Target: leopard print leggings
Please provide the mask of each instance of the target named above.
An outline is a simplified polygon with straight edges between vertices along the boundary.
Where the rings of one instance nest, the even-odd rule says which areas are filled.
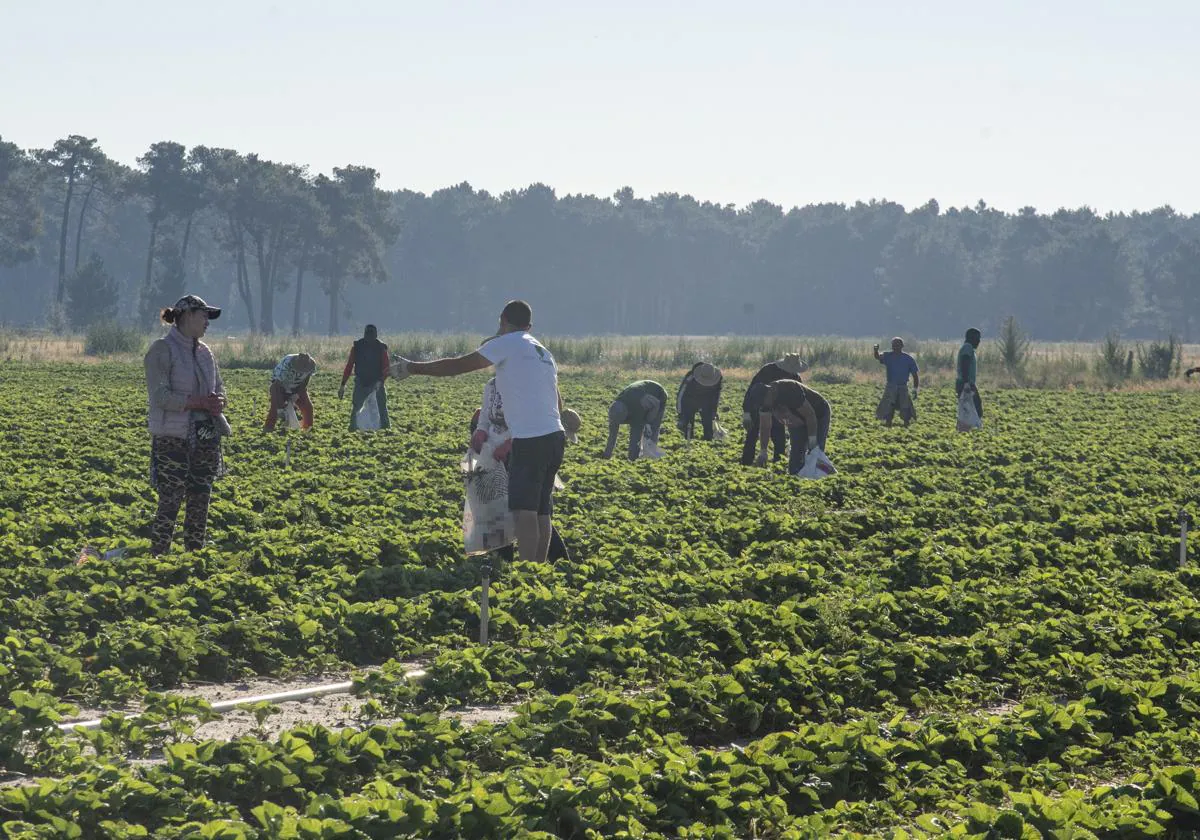
[[[187,440],[156,435],[152,442],[151,465],[151,480],[159,495],[157,511],[151,530],[151,552],[156,556],[166,553],[170,548],[180,507],[186,502],[184,522],[184,548],[190,551],[202,548],[205,541],[208,512],[213,482],[220,475],[222,465],[219,441],[199,442],[192,448]]]

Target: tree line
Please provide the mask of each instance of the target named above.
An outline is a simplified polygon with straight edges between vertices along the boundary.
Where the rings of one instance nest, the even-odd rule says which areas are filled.
[[[191,290],[226,306],[225,330],[355,332],[368,320],[385,330],[487,330],[501,301],[518,295],[532,301],[542,332],[557,334],[747,334],[954,337],[969,323],[991,330],[1012,314],[1036,340],[1093,340],[1115,331],[1138,337],[1174,335],[1191,341],[1200,286],[1200,218],[1163,209],[1100,216],[1088,208],[1006,213],[986,206],[942,209],[935,200],[911,210],[891,201],[809,205],[788,210],[762,199],[742,208],[670,193],[640,198],[627,186],[610,197],[559,195],[543,183],[495,195],[464,183],[431,193],[383,191],[375,168],[353,164],[315,175],[303,166],[266,160],[255,154],[165,141],[154,144],[130,167],[108,158],[95,139],[73,134],[47,149],[24,150],[0,138],[0,323],[80,328],[103,319],[151,327],[157,309]]]

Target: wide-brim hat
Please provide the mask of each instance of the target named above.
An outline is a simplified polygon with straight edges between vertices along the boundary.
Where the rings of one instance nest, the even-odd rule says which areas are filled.
[[[221,308],[209,306],[203,299],[198,296],[189,294],[179,299],[174,305],[173,309],[178,312],[183,312],[201,310],[206,310],[209,320],[215,320],[220,317],[222,311]]]
[[[565,431],[568,442],[573,444],[578,442],[578,433],[581,427],[581,417],[575,410],[567,408],[563,410],[561,418]]]
[[[775,364],[785,371],[794,375],[799,375],[808,369],[808,364],[803,361],[798,353],[787,353]]]
[[[720,369],[708,363],[702,363],[698,365],[693,373],[693,379],[699,385],[705,387],[714,387],[720,383],[722,379],[722,373]]]

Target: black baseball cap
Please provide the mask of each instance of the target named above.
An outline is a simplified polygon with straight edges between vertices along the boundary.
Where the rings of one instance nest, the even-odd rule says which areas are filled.
[[[198,296],[189,294],[179,299],[174,306],[173,309],[180,312],[199,310],[206,310],[209,320],[215,320],[220,317],[222,311],[221,308],[209,306],[203,299]]]

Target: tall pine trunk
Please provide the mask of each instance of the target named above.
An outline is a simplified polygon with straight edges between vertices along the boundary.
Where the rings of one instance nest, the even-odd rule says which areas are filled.
[[[89,185],[82,203],[77,223],[77,227],[74,252],[74,270],[78,271],[81,258],[81,247],[82,235],[86,217],[92,195],[95,189],[95,179],[93,177]]]
[[[258,264],[260,306],[259,315],[259,331],[265,335],[273,335],[273,289],[271,268],[269,264],[269,254],[265,245],[261,240],[255,240],[257,266]]]
[[[341,284],[341,280],[330,280],[328,292],[330,306],[329,311],[329,323],[328,334],[333,337],[339,333],[338,314],[338,303],[340,298]]]
[[[144,282],[142,294],[143,302],[143,311],[148,315],[154,310],[154,306],[150,299],[153,292],[153,280],[152,273],[156,244],[157,230],[159,222],[156,212],[152,221],[148,249]],[[174,302],[167,302],[163,305],[168,305]]]
[[[296,289],[294,301],[292,335],[300,335],[300,329],[301,307],[304,275],[306,270],[310,245],[306,242],[303,248],[300,258],[298,262],[296,280]]]
[[[229,219],[230,230],[235,250],[235,267],[237,279],[237,288],[247,314],[247,326],[252,334],[255,330],[256,322],[255,320],[245,252],[244,235],[239,225],[231,215]]]
[[[56,293],[56,302],[60,304],[64,303],[66,284],[66,257],[70,209],[76,178],[76,161],[72,159],[69,173],[60,233],[58,283]]]
[[[186,223],[184,235],[180,253],[180,264],[184,277],[186,277],[186,259],[193,225],[194,213],[188,216]]]

